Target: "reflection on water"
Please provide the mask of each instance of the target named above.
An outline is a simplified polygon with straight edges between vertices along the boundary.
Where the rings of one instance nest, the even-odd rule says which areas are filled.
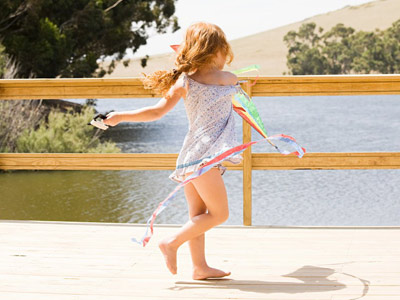
[[[0,219],[50,220],[71,221],[121,222],[144,223],[156,206],[177,185],[167,177],[173,171],[17,171],[0,173]],[[399,215],[400,211],[400,170],[365,170],[267,171],[253,171],[253,223],[257,225],[400,225]],[[363,152],[386,151],[400,152],[400,96],[352,96],[328,97],[283,97],[255,98],[256,103],[269,134],[284,133],[294,136],[309,152]],[[178,153],[187,130],[187,121],[182,100],[170,113],[160,120],[149,123],[123,123],[104,132],[104,138],[113,140],[127,153],[157,152],[168,153]],[[224,176],[230,203],[230,217],[227,224],[242,224],[242,176],[240,171],[227,171]],[[98,101],[97,111],[103,113],[112,109],[117,111],[133,109],[156,103],[159,99],[103,99]],[[187,210],[183,192],[181,190],[170,206],[157,219],[157,223],[184,223],[187,219]],[[253,152],[275,152],[273,148],[265,142],[253,147]],[[241,136],[241,119],[236,117],[236,130],[239,141]],[[258,134],[253,131],[253,139],[259,139]]]
[[[168,178],[170,171],[19,171],[0,174],[1,197],[0,206],[0,219],[67,221],[121,222],[145,223],[159,202],[165,198],[175,187],[175,183]],[[183,191],[181,190],[167,209],[157,218],[157,223],[181,224],[187,220],[187,209]],[[233,224],[235,219],[241,222],[241,202],[239,201],[241,193],[241,171],[232,171],[224,177],[232,188],[228,190],[228,195],[231,200],[231,214]]]
[[[118,222],[144,222],[149,213],[146,209],[150,203],[154,204],[175,185],[165,180],[164,172],[122,171],[40,171],[36,172],[24,171],[19,171],[11,174],[1,174],[0,179],[0,184],[3,188],[0,212],[0,218],[20,219],[79,221]],[[157,190],[143,188],[148,182],[161,181],[165,181]]]

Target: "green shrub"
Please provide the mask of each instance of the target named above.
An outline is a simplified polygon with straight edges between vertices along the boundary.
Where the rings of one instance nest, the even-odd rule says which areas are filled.
[[[95,113],[94,108],[90,106],[85,106],[80,113],[64,113],[54,110],[49,113],[48,118],[48,122],[41,120],[38,129],[28,129],[24,130],[17,140],[17,152],[40,153],[117,153],[122,151],[113,142],[107,141],[102,143],[100,140],[101,130],[87,124],[93,117]]]
[[[18,138],[24,130],[37,127],[41,119],[47,115],[45,106],[41,105],[41,101],[37,100],[0,100],[0,152],[5,152],[12,153],[17,151],[17,147],[16,143]]]

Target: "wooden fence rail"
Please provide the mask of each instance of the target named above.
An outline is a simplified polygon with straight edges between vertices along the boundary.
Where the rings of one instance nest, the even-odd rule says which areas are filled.
[[[0,169],[9,170],[120,170],[171,170],[175,169],[177,154],[161,153],[132,153],[114,154],[48,153],[0,153]],[[372,152],[370,153],[307,153],[301,160],[294,156],[287,157],[283,158],[280,154],[272,153],[251,153],[251,170],[317,170],[350,169],[396,169],[400,168],[400,152]],[[229,170],[243,170],[243,163],[237,164],[223,163]]]
[[[400,152],[333,153],[307,153],[301,160],[294,156],[285,156],[275,153],[251,153],[251,146],[243,154],[243,163],[236,165],[224,163],[229,169],[243,170],[243,225],[251,225],[252,216],[252,170],[306,170],[329,169],[400,169]],[[81,79],[24,79],[0,80],[0,100],[35,99],[121,98],[140,98],[161,97],[150,90],[144,89],[139,78],[115,78],[111,79],[83,78]],[[400,94],[400,75],[340,75],[336,76],[296,76],[260,77],[254,87],[245,82],[242,86],[251,97],[266,96],[344,95],[375,95]],[[148,153],[138,154],[129,153],[111,154],[35,153],[0,153],[0,169],[9,170],[161,170],[171,170],[175,168],[177,154],[152,154]],[[251,127],[243,121],[243,143],[251,141]],[[240,80],[254,80],[254,77],[240,77]]]

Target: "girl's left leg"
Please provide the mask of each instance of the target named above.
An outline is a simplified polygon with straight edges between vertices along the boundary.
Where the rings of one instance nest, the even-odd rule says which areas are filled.
[[[177,269],[176,264],[176,254],[179,247],[181,245],[186,241],[191,240],[202,234],[213,227],[226,221],[229,214],[227,194],[224,183],[222,179],[220,171],[217,169],[211,169],[191,182],[207,207],[207,212],[196,216],[190,219],[176,234],[159,242],[160,249],[163,253],[168,267],[172,274],[176,274]]]

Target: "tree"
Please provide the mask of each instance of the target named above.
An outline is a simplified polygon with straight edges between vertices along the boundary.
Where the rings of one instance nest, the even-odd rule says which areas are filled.
[[[315,32],[316,26],[315,22],[301,25],[298,33],[294,31],[290,31],[284,38],[285,43],[289,46],[289,54],[287,55],[288,61],[287,63],[293,74],[295,75],[303,73],[308,74],[321,74],[326,67],[327,63],[326,58],[321,54],[320,38],[319,34]],[[319,28],[319,32],[322,32],[322,28]]]
[[[389,74],[400,73],[400,20],[396,21],[393,25],[382,33],[382,38],[383,42],[382,47],[382,59],[383,63],[380,67],[379,71],[382,73]]]
[[[291,74],[296,75],[331,74],[368,73],[398,73],[400,70],[400,19],[389,28],[383,31],[376,30],[372,32],[358,31],[357,33],[352,27],[346,27],[342,24],[338,24],[329,31],[324,34],[321,26],[316,33],[316,23],[303,24],[298,31],[289,31],[284,37],[284,41],[288,47],[287,64]]]
[[[153,28],[159,33],[165,33],[170,27],[174,31],[179,29],[177,18],[173,16],[175,12],[175,0],[62,0],[58,1],[44,0],[6,0],[0,2],[0,40],[4,46],[6,54],[12,59],[19,63],[19,72],[16,76],[21,78],[34,77],[103,77],[106,72],[111,73],[116,61],[120,61],[123,57],[127,48],[132,48],[133,52],[146,43],[148,36],[147,32],[149,28]],[[97,60],[107,56],[112,56],[113,60],[108,70],[102,69],[96,72],[98,68]]]

